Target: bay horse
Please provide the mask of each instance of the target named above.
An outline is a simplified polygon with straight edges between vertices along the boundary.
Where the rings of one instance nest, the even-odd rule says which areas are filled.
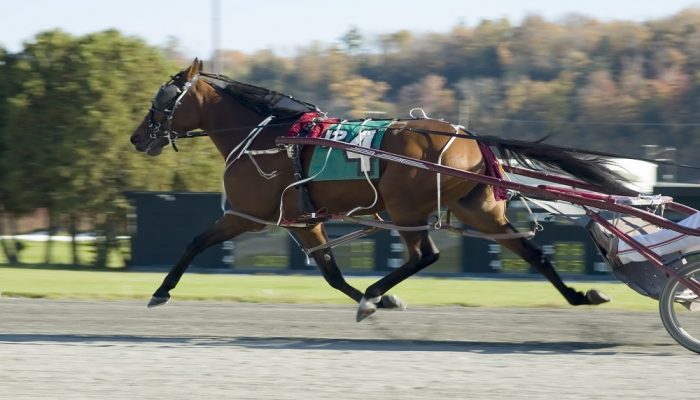
[[[195,256],[209,247],[248,232],[259,231],[266,227],[266,221],[300,220],[306,216],[302,199],[297,190],[284,190],[297,182],[299,175],[286,151],[276,151],[275,138],[286,135],[302,113],[312,110],[313,106],[280,93],[204,72],[202,62],[195,59],[191,65],[175,75],[157,92],[149,111],[129,139],[137,151],[156,156],[179,135],[199,129],[206,133],[226,162],[223,178],[224,192],[231,210],[204,232],[194,238],[153,295],[147,306],[152,307],[164,304]],[[400,163],[381,161],[379,179],[368,181],[310,181],[307,185],[308,194],[317,208],[336,214],[357,210],[356,215],[373,215],[385,211],[396,226],[425,226],[438,206],[437,187],[440,188],[440,203],[464,223],[486,234],[518,233],[505,215],[506,201],[494,199],[494,187],[442,175],[436,188],[436,174]],[[477,141],[466,137],[452,141],[446,134],[455,134],[455,126],[441,120],[415,118],[394,121],[386,131],[380,149],[391,153],[433,162],[470,172],[484,173],[486,164]],[[363,292],[350,285],[343,276],[330,248],[321,248],[311,253],[327,283],[358,303],[357,320],[361,320],[381,308],[404,308],[404,303],[395,296],[385,294],[394,286],[438,260],[439,253],[427,230],[401,230],[400,234],[408,255],[405,263],[371,285]],[[606,295],[594,289],[582,292],[566,285],[555,270],[554,266],[534,241],[520,236],[496,239],[499,243],[521,257],[546,277],[571,305],[598,304],[610,301]],[[619,183],[605,166],[595,162],[578,161],[567,172],[599,187],[603,192],[622,194]],[[306,224],[291,224],[287,226],[296,236],[305,250],[321,247],[329,241],[322,222]],[[564,166],[570,155],[544,151],[528,153],[517,147],[509,150],[524,158],[539,159],[553,165]],[[301,150],[299,158],[304,170],[308,170],[312,149],[308,146]],[[227,86],[216,85],[215,81],[226,81]],[[274,176],[267,176],[263,171],[275,171]],[[291,107],[281,106],[286,101]]]

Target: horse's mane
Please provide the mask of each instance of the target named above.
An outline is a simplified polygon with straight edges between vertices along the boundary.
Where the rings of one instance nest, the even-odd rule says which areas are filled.
[[[245,105],[251,108],[258,113],[266,116],[273,115],[278,119],[290,119],[312,111],[321,111],[316,105],[299,100],[290,95],[271,90],[258,86],[237,81],[222,75],[203,73],[201,75],[214,79],[223,83],[215,86],[220,90]]]

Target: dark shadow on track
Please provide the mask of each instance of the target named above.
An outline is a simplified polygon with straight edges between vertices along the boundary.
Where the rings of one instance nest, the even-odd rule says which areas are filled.
[[[671,356],[672,352],[658,351],[666,347],[676,347],[668,344],[646,345],[642,346],[633,344],[573,341],[557,341],[541,342],[535,341],[513,342],[459,341],[424,340],[353,339],[325,338],[279,337],[185,337],[114,335],[69,335],[47,334],[0,334],[0,344],[21,344],[25,343],[40,344],[67,344],[101,346],[127,343],[154,344],[168,347],[177,346],[225,346],[258,349],[324,350],[335,351],[394,351],[461,352],[491,354],[572,354],[601,355],[628,354],[655,356]]]

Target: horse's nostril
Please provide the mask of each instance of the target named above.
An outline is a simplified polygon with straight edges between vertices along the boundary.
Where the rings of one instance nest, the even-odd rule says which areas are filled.
[[[134,144],[138,144],[140,140],[138,135],[132,135],[130,139],[131,143]]]

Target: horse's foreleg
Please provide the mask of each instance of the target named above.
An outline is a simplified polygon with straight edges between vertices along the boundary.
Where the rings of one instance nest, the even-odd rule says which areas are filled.
[[[362,292],[349,284],[345,279],[337,264],[334,256],[330,248],[326,248],[311,253],[323,276],[327,283],[332,287],[340,291],[357,303],[360,302],[363,296]],[[308,249],[328,243],[328,238],[322,224],[318,224],[313,227],[301,229],[298,228],[292,229],[296,234],[300,240],[304,248]],[[396,296],[384,296],[377,307],[384,308],[403,308],[403,304]]]
[[[170,290],[174,289],[195,256],[212,246],[233,238],[247,231],[252,229],[251,222],[231,214],[226,214],[220,219],[213,226],[193,239],[177,262],[171,269],[160,286],[154,293],[148,304],[148,308],[165,304],[170,298]]]
[[[384,299],[382,295],[401,282],[435,262],[439,259],[439,253],[435,245],[429,236],[427,231],[417,232],[408,232],[404,231],[400,233],[405,242],[409,257],[408,261],[401,266],[368,287],[358,307],[356,318],[358,322],[362,320],[375,312],[377,308],[382,306]]]

